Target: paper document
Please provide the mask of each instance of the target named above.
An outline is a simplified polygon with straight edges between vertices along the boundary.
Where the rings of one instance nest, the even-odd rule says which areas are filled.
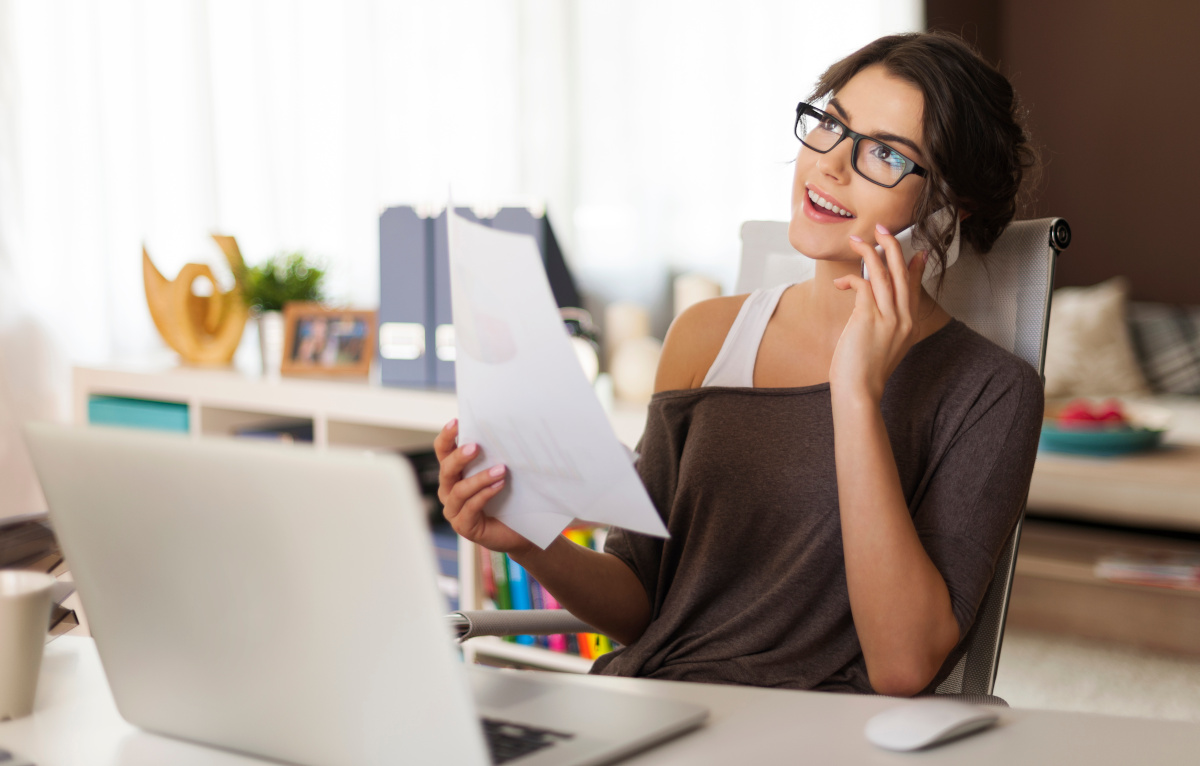
[[[534,238],[495,230],[465,220],[451,211],[448,220],[453,315],[456,339],[456,370],[460,444],[477,442],[483,455],[468,471],[468,476],[502,462],[510,469],[505,488],[487,504],[489,513],[543,549],[576,518],[667,538],[668,533],[632,465],[626,448],[618,441],[573,349],[554,301]]]

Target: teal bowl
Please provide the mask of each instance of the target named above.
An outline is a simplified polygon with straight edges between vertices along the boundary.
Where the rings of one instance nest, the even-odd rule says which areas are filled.
[[[1120,455],[1151,450],[1160,446],[1165,429],[1155,429],[1122,427],[1116,428],[1060,428],[1048,419],[1043,425],[1038,449],[1050,452],[1103,457]]]

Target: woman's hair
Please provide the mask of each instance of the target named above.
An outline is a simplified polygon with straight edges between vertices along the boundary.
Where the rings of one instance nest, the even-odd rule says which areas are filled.
[[[876,40],[829,67],[820,78],[811,97],[814,102],[835,94],[863,69],[879,63],[893,76],[914,84],[924,96],[923,126],[927,172],[925,187],[915,206],[916,236],[931,244],[931,256],[944,263],[960,210],[971,214],[961,223],[961,238],[980,253],[987,253],[1017,211],[1019,194],[1028,171],[1037,167],[1038,157],[1022,124],[1023,111],[1009,81],[959,37],[938,31],[887,36]],[[947,206],[956,217],[935,231],[929,214]]]

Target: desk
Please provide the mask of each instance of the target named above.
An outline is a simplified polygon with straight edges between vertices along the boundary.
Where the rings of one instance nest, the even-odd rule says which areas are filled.
[[[1056,516],[1139,527],[1174,529],[1200,533],[1200,445],[1172,443],[1154,451],[1109,458],[1086,457],[1039,452],[1029,492],[1028,507],[1031,512],[1049,513]]]
[[[881,751],[867,743],[861,734],[867,719],[897,702],[889,698],[555,674],[560,683],[603,685],[642,694],[676,698],[706,705],[712,710],[708,726],[628,760],[632,766],[798,763],[829,764],[1022,764],[1194,764],[1200,749],[1200,725],[1161,721],[1042,711],[1004,710],[999,728],[924,753],[904,754]],[[65,636],[47,646],[34,716],[0,724],[0,745],[44,766],[245,766],[266,762],[141,732],[122,720],[116,710],[91,639]]]

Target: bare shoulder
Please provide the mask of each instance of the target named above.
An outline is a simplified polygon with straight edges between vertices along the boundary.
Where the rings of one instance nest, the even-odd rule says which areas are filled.
[[[658,368],[654,391],[682,390],[699,387],[717,355],[747,296],[743,294],[709,299],[693,305],[674,320],[667,334]]]

